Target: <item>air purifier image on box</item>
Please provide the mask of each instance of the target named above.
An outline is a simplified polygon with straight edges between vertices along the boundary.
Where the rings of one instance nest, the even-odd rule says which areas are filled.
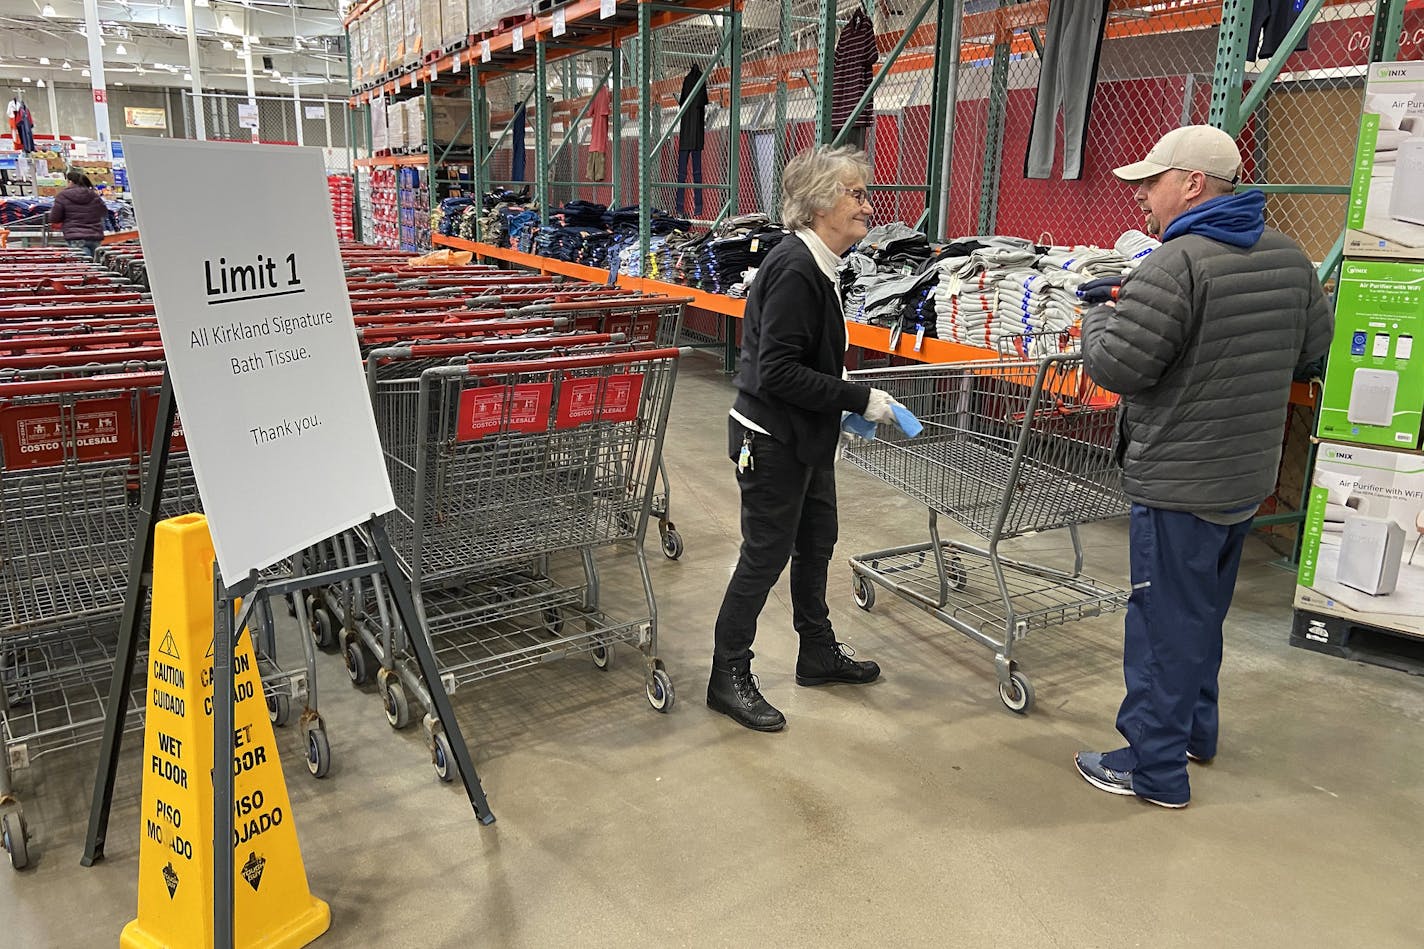
[[[1391,370],[1360,368],[1353,374],[1347,417],[1350,423],[1383,426],[1393,425],[1395,403],[1399,382],[1398,374]]]
[[[1388,215],[1398,221],[1424,225],[1424,137],[1412,137],[1399,144]]]
[[[1345,518],[1335,578],[1340,583],[1374,596],[1386,595],[1394,592],[1397,585],[1404,545],[1404,530],[1392,519],[1350,515]]]

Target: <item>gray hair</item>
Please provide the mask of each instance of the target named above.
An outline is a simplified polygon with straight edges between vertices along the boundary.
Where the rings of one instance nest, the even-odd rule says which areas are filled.
[[[869,182],[872,171],[868,158],[863,152],[852,146],[833,147],[825,145],[817,145],[798,154],[788,163],[783,173],[783,191],[781,203],[782,226],[793,229],[812,227],[816,213],[829,211],[840,198],[843,179],[854,179]]]

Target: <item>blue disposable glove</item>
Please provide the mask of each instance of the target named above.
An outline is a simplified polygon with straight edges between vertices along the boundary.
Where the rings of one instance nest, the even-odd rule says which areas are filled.
[[[877,425],[857,413],[844,413],[841,425],[842,430],[866,440],[873,440],[876,436]],[[897,403],[892,409],[896,425],[908,437],[916,437],[923,429],[923,425],[907,408]]]

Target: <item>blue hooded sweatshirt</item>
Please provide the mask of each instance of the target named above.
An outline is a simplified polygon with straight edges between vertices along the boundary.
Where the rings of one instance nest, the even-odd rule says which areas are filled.
[[[1254,246],[1263,234],[1265,226],[1264,213],[1266,197],[1263,191],[1251,190],[1210,199],[1182,214],[1171,222],[1162,236],[1163,243],[1184,234],[1197,234],[1232,246],[1247,248]]]

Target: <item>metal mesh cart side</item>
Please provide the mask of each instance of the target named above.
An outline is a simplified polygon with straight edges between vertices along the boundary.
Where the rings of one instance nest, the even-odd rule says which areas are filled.
[[[1115,454],[1117,399],[1088,380],[1079,353],[1062,352],[1035,359],[939,364],[856,372],[852,378],[889,392],[921,420],[925,430],[912,440],[884,425],[874,441],[854,440],[845,453],[845,460],[928,507],[930,541],[852,556],[850,562],[857,605],[870,610],[878,584],[994,652],[1000,698],[1010,710],[1027,713],[1034,700],[1032,685],[1014,657],[1015,643],[1031,631],[1122,608],[1126,594],[1085,575],[1078,525],[1128,513]],[[1073,545],[1073,566],[1067,570],[1008,557],[999,547],[1006,539],[1067,527]],[[940,516],[953,519],[986,541],[981,545],[942,539],[937,525]]]

